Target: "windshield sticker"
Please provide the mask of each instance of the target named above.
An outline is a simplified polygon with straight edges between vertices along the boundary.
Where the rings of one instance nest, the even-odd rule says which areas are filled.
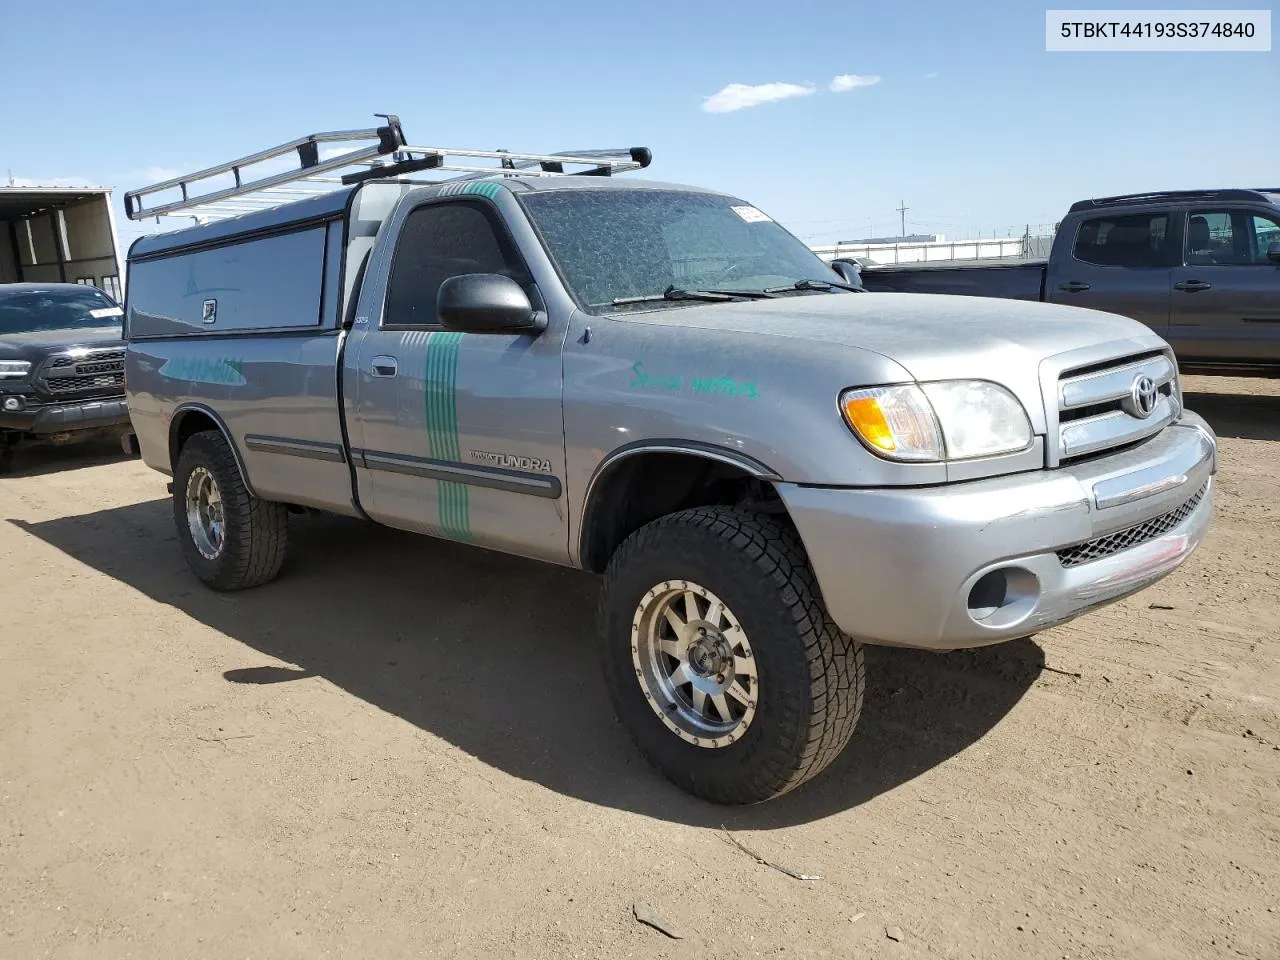
[[[742,381],[726,376],[710,377],[706,375],[688,378],[688,388],[694,392],[701,394],[713,394],[751,399],[758,398],[760,394],[755,381]],[[648,373],[644,370],[642,361],[636,361],[632,368],[633,376],[629,384],[632,388],[670,392],[680,392],[686,385],[685,377],[678,375],[657,375]]]
[[[106,308],[90,309],[89,316],[95,319],[99,319],[107,317],[119,316],[123,316],[123,309],[119,307],[110,307]]]
[[[772,222],[772,218],[756,208],[748,205],[742,206],[731,206],[731,210],[747,223],[766,222]]]
[[[229,358],[178,357],[167,359],[158,372],[167,378],[195,383],[232,386],[244,386],[247,382],[242,373],[243,360]]]

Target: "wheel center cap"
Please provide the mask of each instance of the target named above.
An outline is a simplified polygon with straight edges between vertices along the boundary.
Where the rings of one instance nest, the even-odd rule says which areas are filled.
[[[733,656],[728,644],[719,632],[700,627],[695,641],[690,645],[688,656],[690,665],[699,676],[708,677],[721,674]]]

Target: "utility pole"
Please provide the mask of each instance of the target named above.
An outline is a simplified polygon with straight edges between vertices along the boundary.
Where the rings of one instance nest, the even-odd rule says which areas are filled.
[[[901,224],[900,236],[904,237],[906,236],[905,225],[905,213],[909,209],[905,205],[905,201],[900,200],[900,205],[896,212],[900,212]]]

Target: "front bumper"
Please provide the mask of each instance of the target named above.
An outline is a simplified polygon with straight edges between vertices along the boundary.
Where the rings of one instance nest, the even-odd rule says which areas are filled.
[[[124,398],[108,398],[24,406],[19,412],[0,409],[0,429],[40,435],[67,433],[129,425],[130,421],[127,404]]]
[[[1198,546],[1211,518],[1217,457],[1215,434],[1201,418],[1187,412],[1179,421],[1136,449],[1078,465],[974,482],[926,488],[838,489],[779,484],[779,491],[801,535],[831,616],[843,631],[868,643],[936,649],[982,646],[1035,633],[1145,588],[1178,567]]]

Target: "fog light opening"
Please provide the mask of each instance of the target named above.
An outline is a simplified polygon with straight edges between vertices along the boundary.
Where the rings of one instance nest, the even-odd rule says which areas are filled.
[[[10,412],[14,412],[22,410],[23,404],[21,397],[6,397],[3,401],[3,410]]]
[[[1040,591],[1039,579],[1032,572],[1020,567],[1006,567],[990,571],[982,575],[971,587],[967,603],[969,615],[975,622],[994,627],[1004,627],[1013,624],[1029,615],[1036,605]]]
[[[971,616],[979,620],[986,618],[1005,604],[1008,591],[1008,579],[1004,570],[993,570],[982,576],[971,588],[968,601],[968,605]]]

